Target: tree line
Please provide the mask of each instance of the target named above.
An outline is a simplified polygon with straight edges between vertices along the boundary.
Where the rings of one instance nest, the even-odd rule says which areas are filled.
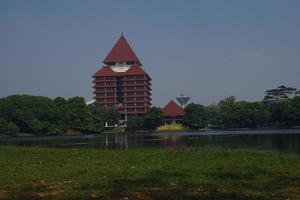
[[[92,132],[99,133],[103,131],[105,122],[109,124],[117,124],[121,116],[116,109],[101,109],[95,104],[86,105],[85,101],[83,97],[75,97],[67,99],[60,97],[53,99],[41,96],[21,95],[13,95],[0,99],[0,134],[9,135],[16,135],[19,133],[30,133],[36,135],[52,135],[63,134],[76,131],[81,132]],[[185,108],[185,115],[183,118],[183,124],[191,129],[208,128],[216,128],[220,129],[235,128],[251,128],[274,127],[291,127],[300,126],[300,90],[291,87],[279,86],[278,88],[267,90],[262,101],[249,102],[245,101],[239,101],[233,96],[227,97],[215,105],[205,106],[194,103],[188,104]],[[161,109],[157,107],[152,107],[146,112],[144,116],[135,116],[129,117],[126,128],[128,131],[145,130],[154,130],[159,126],[163,124],[163,114]]]
[[[235,128],[257,128],[272,127],[276,128],[285,127],[291,127],[300,126],[300,91],[295,88],[283,86],[279,86],[278,88],[266,90],[264,99],[261,101],[250,102],[244,101],[238,101],[234,96],[230,96],[218,102],[216,105],[204,106],[200,104],[193,103],[189,104],[185,107],[185,115],[183,118],[183,124],[191,129],[208,128],[224,129]],[[149,110],[149,113],[152,113],[152,117],[147,116],[143,117],[133,117],[128,119],[128,129],[133,130],[148,128],[155,128],[162,124],[162,113],[159,108],[155,108],[156,112]],[[148,127],[149,121],[152,121],[152,125]],[[157,120],[148,120],[152,118]]]
[[[16,135],[19,133],[30,133],[36,135],[55,135],[68,133],[77,131],[84,132],[103,132],[105,122],[112,124],[117,123],[120,117],[118,111],[114,109],[100,109],[94,104],[86,105],[85,101],[83,97],[75,97],[67,99],[60,97],[53,99],[47,97],[26,95],[13,95],[0,99],[0,134],[7,135]]]

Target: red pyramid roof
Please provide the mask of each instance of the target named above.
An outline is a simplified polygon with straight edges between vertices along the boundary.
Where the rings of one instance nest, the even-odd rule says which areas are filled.
[[[111,67],[108,66],[104,66],[94,74],[93,77],[106,76],[114,76],[116,75],[116,71],[115,73],[111,68]]]
[[[121,35],[121,36],[111,50],[104,60],[103,62],[105,63],[114,62],[135,62],[140,63],[139,59],[137,57],[127,41],[123,35]]]
[[[172,100],[162,109],[164,117],[165,116],[183,116],[184,114],[184,110],[179,106]]]

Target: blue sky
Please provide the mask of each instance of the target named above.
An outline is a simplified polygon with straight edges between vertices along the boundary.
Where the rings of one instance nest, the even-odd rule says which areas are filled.
[[[82,96],[89,100],[93,99],[92,76],[102,65],[102,61],[123,31],[125,36],[140,59],[145,69],[153,79],[153,105],[162,106],[182,93],[192,96],[191,101],[207,105],[217,102],[227,96],[234,95],[239,99],[253,101],[262,99],[266,90],[283,84],[300,88],[300,11],[300,1],[296,0],[230,0],[184,1],[158,0],[144,1],[138,0],[118,1],[114,0],[106,1],[65,1],[39,0],[31,1],[0,0],[0,97],[18,93],[48,96],[52,97],[61,96],[67,98],[74,96]]]

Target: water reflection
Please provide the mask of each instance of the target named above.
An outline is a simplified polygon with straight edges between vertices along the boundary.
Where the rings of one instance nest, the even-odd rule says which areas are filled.
[[[6,139],[1,139],[0,144],[5,145],[34,146],[58,147],[65,148],[76,148],[80,147],[85,148],[94,148],[109,149],[120,148],[124,149],[133,148],[159,148],[163,147],[172,148],[177,148],[186,146],[216,148],[217,147],[235,149],[254,149],[269,152],[273,152],[296,155],[300,155],[300,130],[292,130],[265,130],[263,133],[262,130],[248,132],[250,130],[235,132],[217,131],[209,132],[201,131],[197,132],[167,133],[130,134],[114,135],[91,135],[69,136],[41,137]]]

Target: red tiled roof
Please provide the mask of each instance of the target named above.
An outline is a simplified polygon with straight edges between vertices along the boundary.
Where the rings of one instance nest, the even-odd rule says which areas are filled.
[[[140,63],[139,59],[137,57],[127,41],[123,35],[121,35],[121,36],[111,50],[104,60],[103,62],[105,63],[112,62],[135,62]]]
[[[184,114],[184,110],[179,106],[172,100],[162,109],[164,117],[165,116],[183,116]]]
[[[107,66],[104,66],[94,74],[93,77],[106,76],[115,76],[118,74],[112,70],[111,67]]]

